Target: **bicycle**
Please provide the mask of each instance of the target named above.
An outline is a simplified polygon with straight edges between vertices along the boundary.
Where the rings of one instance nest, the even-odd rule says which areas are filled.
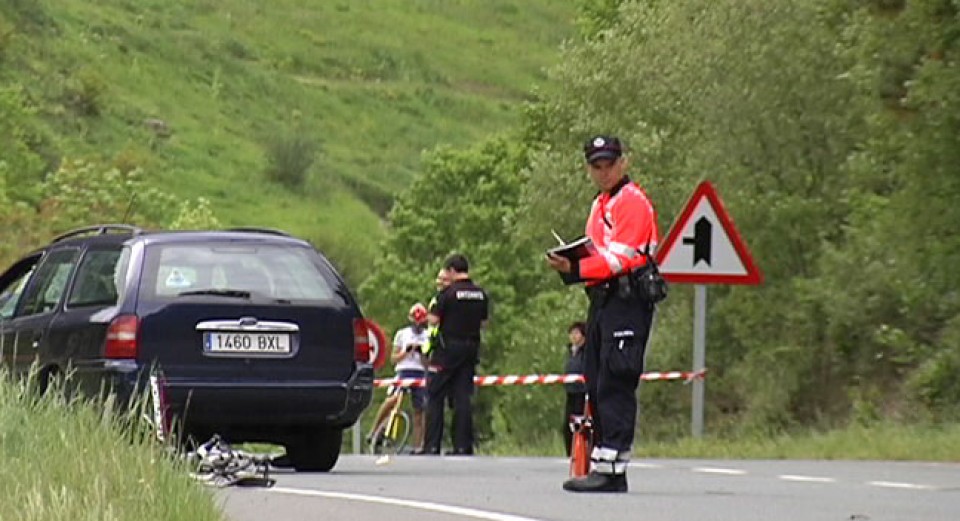
[[[270,466],[273,456],[266,454],[259,454],[233,448],[218,435],[214,435],[211,439],[197,447],[196,450],[186,453],[183,457],[193,469],[191,476],[200,482],[222,488],[233,485],[248,486],[259,486],[272,487],[276,481],[270,477]]]
[[[404,398],[409,393],[409,388],[390,386],[387,393],[388,398],[400,392],[399,396],[382,425],[373,433],[369,442],[369,450],[371,454],[386,455],[395,455],[401,452],[405,448],[411,432],[412,424],[409,414],[403,408]]]

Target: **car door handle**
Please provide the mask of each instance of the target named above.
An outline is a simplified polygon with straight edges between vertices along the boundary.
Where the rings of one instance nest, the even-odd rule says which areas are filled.
[[[34,349],[38,349],[42,335],[36,334],[38,335],[34,335],[33,339],[32,346]]]

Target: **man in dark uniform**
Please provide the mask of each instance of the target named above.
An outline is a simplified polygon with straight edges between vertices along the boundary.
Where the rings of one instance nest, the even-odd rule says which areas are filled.
[[[549,266],[562,273],[569,273],[585,281],[590,302],[584,365],[588,396],[593,413],[594,437],[591,472],[586,476],[568,479],[563,486],[565,490],[577,492],[627,492],[626,468],[631,455],[637,411],[636,391],[643,368],[645,349],[655,305],[641,297],[639,277],[649,258],[640,252],[651,252],[659,238],[655,211],[643,190],[626,176],[626,160],[620,140],[616,137],[599,135],[589,139],[584,146],[587,171],[600,191],[593,203],[586,227],[586,235],[591,239],[594,249],[591,255],[573,262],[564,257],[553,254],[548,256]]]
[[[423,454],[439,454],[443,435],[444,419],[444,405],[448,396],[452,395],[454,406],[454,455],[472,455],[474,450],[474,434],[471,402],[474,389],[474,379],[481,337],[481,330],[487,321],[489,310],[489,300],[483,289],[470,280],[468,259],[459,253],[446,258],[444,268],[451,277],[451,284],[439,294],[436,305],[431,311],[431,321],[439,324],[440,346],[435,348],[429,367],[428,391],[427,431]]]

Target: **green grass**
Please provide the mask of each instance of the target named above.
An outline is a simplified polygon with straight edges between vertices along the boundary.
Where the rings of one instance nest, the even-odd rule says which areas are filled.
[[[960,424],[907,426],[891,424],[878,424],[870,426],[856,426],[823,432],[807,432],[766,436],[757,435],[723,439],[707,436],[702,439],[684,438],[671,442],[646,442],[637,439],[633,454],[638,458],[764,459],[879,460],[932,461],[960,462]],[[563,445],[560,436],[556,434],[522,444],[510,443],[490,443],[480,447],[480,453],[502,456],[558,456],[563,454]]]
[[[360,0],[251,2],[244,0],[102,0],[14,0],[0,7],[1,26],[15,26],[0,67],[0,83],[21,83],[39,108],[51,140],[46,146],[66,155],[96,156],[145,167],[157,186],[179,195],[210,198],[221,220],[229,225],[259,225],[284,228],[336,250],[334,256],[353,263],[362,272],[383,234],[381,218],[395,193],[409,183],[418,171],[421,153],[440,144],[464,145],[518,122],[520,104],[534,87],[549,89],[543,70],[556,60],[558,44],[573,32],[574,0]],[[272,137],[298,131],[315,142],[319,150],[304,187],[292,190],[264,183],[265,147]],[[167,138],[158,137],[142,123],[150,117],[165,121],[173,133]],[[361,262],[351,256],[360,251],[366,258]]]
[[[832,431],[745,437],[727,440],[706,437],[700,440],[688,438],[671,443],[641,444],[636,453],[650,457],[776,459],[887,460],[960,461],[960,424],[936,426],[926,425],[909,426],[890,424],[879,424],[871,426],[853,426]]]
[[[104,413],[104,406],[90,401],[67,402],[50,391],[41,399],[25,384],[11,381],[6,374],[0,374],[0,469],[0,520],[44,521],[113,520],[218,520],[223,518],[210,493],[190,478],[186,468],[164,453],[148,428],[140,422],[125,422]]]

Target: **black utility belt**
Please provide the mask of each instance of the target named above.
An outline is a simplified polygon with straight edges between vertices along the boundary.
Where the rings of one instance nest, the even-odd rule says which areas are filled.
[[[589,286],[585,286],[585,291],[588,297],[591,301],[598,300],[605,300],[617,294],[618,290],[621,285],[629,285],[629,275],[622,275],[611,279],[608,279],[600,283]]]
[[[592,301],[605,301],[611,297],[615,297],[625,300],[643,302],[654,306],[666,297],[667,288],[666,283],[662,278],[655,264],[650,263],[638,269],[614,278],[608,279],[596,285],[585,287],[588,297]]]

